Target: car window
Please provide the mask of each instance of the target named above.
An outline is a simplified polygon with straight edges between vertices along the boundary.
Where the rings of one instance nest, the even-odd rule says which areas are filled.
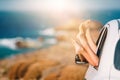
[[[120,70],[120,39],[119,39],[116,45],[115,50],[114,61],[114,65],[117,70]],[[120,24],[119,20],[117,20],[119,28],[120,31]]]
[[[114,58],[114,65],[117,70],[120,70],[120,39],[119,39],[116,45]]]
[[[107,35],[108,29],[107,31],[107,27],[103,27],[101,31],[98,39],[96,43],[97,47],[97,55],[100,59],[101,52],[104,45],[105,40]]]

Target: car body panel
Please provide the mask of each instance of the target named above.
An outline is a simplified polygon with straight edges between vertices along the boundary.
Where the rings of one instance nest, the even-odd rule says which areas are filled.
[[[119,31],[119,25],[117,20],[113,20],[109,22],[103,27],[107,27],[108,30],[106,38],[101,52],[100,60],[99,65],[97,71],[94,67],[96,73],[94,77],[92,79],[88,78],[85,79],[88,80],[120,80],[120,71],[115,68],[114,63],[114,58],[116,46],[117,43],[120,38]],[[90,68],[91,69],[90,67],[88,70],[88,72]],[[86,74],[87,76],[88,76],[88,74]],[[89,73],[89,77],[90,75]]]

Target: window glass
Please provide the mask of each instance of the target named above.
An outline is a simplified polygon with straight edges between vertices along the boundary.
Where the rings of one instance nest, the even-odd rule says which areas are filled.
[[[119,39],[116,45],[115,52],[114,61],[114,65],[117,70],[120,70],[120,39]]]

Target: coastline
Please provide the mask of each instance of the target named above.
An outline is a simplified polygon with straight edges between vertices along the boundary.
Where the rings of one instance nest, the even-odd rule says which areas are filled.
[[[8,80],[8,77],[13,76],[13,77],[11,77],[12,80],[14,76],[20,76],[23,72],[21,72],[25,65],[30,64],[31,64],[28,68],[27,70],[29,71],[25,72],[26,75],[24,75],[23,79],[28,80],[29,80],[31,74],[33,76],[32,79],[36,78],[36,77],[39,73],[39,77],[44,80],[57,80],[55,79],[62,80],[67,80],[69,77],[69,80],[83,80],[87,69],[88,68],[88,64],[84,65],[79,65],[75,64],[74,59],[75,55],[74,48],[71,42],[71,38],[75,38],[78,31],[79,25],[84,21],[78,21],[74,20],[76,21],[72,21],[71,28],[69,25],[60,27],[56,27],[55,29],[56,33],[57,44],[50,46],[46,48],[41,49],[34,51],[23,54],[19,54],[14,56],[10,58],[5,58],[7,59],[0,60],[0,79],[3,80]],[[23,66],[21,65],[21,67],[22,68],[18,69],[19,74],[15,74],[14,71],[18,70],[16,69],[15,69],[19,64],[23,64],[24,64]],[[40,72],[35,72],[36,70]],[[32,64],[30,63],[33,62]],[[59,77],[57,76],[60,75]]]

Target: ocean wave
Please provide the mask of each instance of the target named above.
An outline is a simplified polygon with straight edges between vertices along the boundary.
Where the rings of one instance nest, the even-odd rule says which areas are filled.
[[[8,38],[0,39],[0,47],[3,47],[1,46],[9,48],[13,50],[20,49],[21,47],[21,45],[19,49],[19,45],[16,45],[17,42],[21,42],[20,45],[21,43],[23,47],[21,48],[38,48],[46,45],[47,44],[56,44],[57,42],[58,41],[54,38],[46,38],[42,41],[38,40],[39,39],[27,38],[18,37],[14,38]]]
[[[20,42],[26,45],[26,47],[31,48],[35,47],[39,47],[41,45],[39,41],[38,43],[38,41],[31,38],[25,38],[25,39],[21,37],[16,37],[18,38],[10,38],[0,39],[0,46],[6,47],[11,49],[14,50],[18,49],[18,45],[15,44],[18,42]]]
[[[39,32],[40,35],[51,36],[55,35],[55,30],[52,28],[47,28],[47,29],[40,31]]]
[[[15,46],[16,40],[16,38],[11,38],[13,39],[0,39],[0,46],[8,47],[9,48],[15,50],[16,48],[16,44]]]

